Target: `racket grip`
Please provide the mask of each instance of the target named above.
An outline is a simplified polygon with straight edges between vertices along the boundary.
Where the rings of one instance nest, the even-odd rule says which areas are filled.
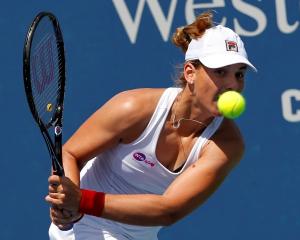
[[[63,169],[58,169],[54,170],[53,168],[52,174],[54,175],[61,176],[65,176],[64,171]]]

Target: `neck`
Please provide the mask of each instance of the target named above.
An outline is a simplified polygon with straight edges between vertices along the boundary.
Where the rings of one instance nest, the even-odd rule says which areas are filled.
[[[201,108],[197,106],[195,98],[188,88],[189,87],[185,87],[177,96],[174,102],[171,113],[171,123],[173,128],[183,130],[184,128],[188,135],[189,134],[195,133],[200,131],[207,127],[213,118],[211,117],[205,117]]]

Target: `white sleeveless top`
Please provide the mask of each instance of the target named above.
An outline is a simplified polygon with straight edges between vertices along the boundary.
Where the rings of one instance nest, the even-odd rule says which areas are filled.
[[[146,128],[140,136],[133,142],[129,144],[120,144],[113,148],[102,153],[95,158],[88,162],[81,172],[81,187],[113,194],[163,194],[173,180],[198,159],[202,147],[215,132],[219,127],[222,121],[223,117],[216,117],[197,139],[185,163],[179,172],[172,172],[163,166],[156,157],[156,147],[160,133],[163,127],[171,107],[177,95],[182,90],[179,88],[169,88],[164,91],[152,116]],[[157,239],[157,233],[161,227],[148,227],[129,225],[101,218],[85,215],[81,221],[74,225],[75,239],[86,239],[87,235],[82,235],[82,232],[88,233],[87,224],[94,229],[98,229],[100,232],[97,239],[102,239],[99,235],[104,235],[104,232],[120,236],[115,239],[131,239],[148,240]]]

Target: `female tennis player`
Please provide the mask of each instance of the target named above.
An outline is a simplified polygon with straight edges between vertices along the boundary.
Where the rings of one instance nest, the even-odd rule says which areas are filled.
[[[63,146],[63,161],[66,177],[49,176],[49,194],[45,200],[51,204],[50,214],[52,222],[49,232],[51,239],[74,239],[79,240],[90,239],[133,239],[144,240],[157,239],[157,233],[161,227],[171,225],[186,216],[206,201],[220,185],[229,173],[238,163],[243,156],[244,144],[240,131],[232,120],[224,119],[218,111],[216,104],[219,95],[228,90],[242,91],[247,68],[256,69],[249,61],[242,41],[238,35],[230,29],[219,25],[213,26],[211,13],[203,13],[192,24],[177,29],[172,41],[185,52],[185,61],[179,81],[179,86],[165,89],[140,89],[123,92],[115,96],[91,116]],[[70,231],[62,231],[70,224],[74,224]]]

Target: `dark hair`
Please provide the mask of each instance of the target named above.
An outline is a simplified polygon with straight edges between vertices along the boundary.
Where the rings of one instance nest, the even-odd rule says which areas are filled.
[[[172,42],[178,47],[185,53],[187,51],[189,43],[190,43],[192,39],[196,39],[200,37],[204,34],[205,30],[212,27],[213,25],[213,14],[210,12],[204,12],[197,17],[194,22],[186,26],[177,28],[175,32],[172,37]],[[183,87],[186,85],[186,81],[184,77],[182,70],[181,71],[180,74],[178,78],[174,83],[178,86]],[[201,62],[198,60],[192,60],[191,63],[197,68],[201,66]],[[180,68],[182,69],[182,66]]]

